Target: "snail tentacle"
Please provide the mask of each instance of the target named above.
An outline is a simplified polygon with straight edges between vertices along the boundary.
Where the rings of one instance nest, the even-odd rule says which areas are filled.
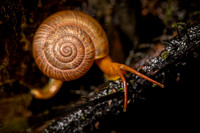
[[[145,79],[163,88],[164,88],[164,85],[152,79],[151,79],[143,74],[130,67],[123,64],[118,63],[111,61],[113,60],[109,57],[111,56],[107,56],[101,59],[97,60],[96,61],[96,62],[99,67],[104,73],[106,76],[108,80],[115,80],[120,78],[122,80],[124,91],[124,106],[123,111],[126,112],[127,108],[128,95],[126,80],[124,76],[124,74],[126,74],[125,70],[126,71],[128,71],[137,75],[140,77]]]
[[[49,98],[56,94],[59,89],[64,81],[69,81],[77,79],[83,76],[90,68],[95,60],[100,69],[102,70],[108,79],[116,80],[120,77],[123,83],[124,91],[124,111],[126,111],[128,98],[127,91],[127,86],[126,81],[124,75],[127,73],[124,71],[129,71],[153,83],[158,85],[163,88],[165,86],[160,83],[151,79],[146,76],[127,66],[126,65],[113,62],[109,55],[108,56],[109,51],[108,40],[106,35],[103,29],[99,23],[93,18],[86,14],[82,13],[78,11],[61,11],[50,16],[40,25],[35,34],[33,42],[33,56],[37,65],[42,72],[50,78],[49,82],[44,88],[40,89],[32,89],[32,93],[36,98],[43,99]]]

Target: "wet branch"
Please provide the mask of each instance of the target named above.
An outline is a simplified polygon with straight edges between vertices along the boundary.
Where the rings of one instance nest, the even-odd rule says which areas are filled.
[[[123,112],[123,92],[122,85],[121,81],[116,81],[114,82],[109,82],[105,83],[104,87],[101,88],[99,92],[98,92],[88,99],[88,101],[81,105],[78,105],[71,110],[66,112],[60,117],[53,120],[48,125],[44,130],[44,132],[81,132],[89,130],[91,126],[100,119],[107,115],[111,115],[116,116]],[[166,87],[166,90],[169,84],[170,84],[173,73],[169,73],[173,68],[173,72],[178,71],[178,68],[182,67],[181,63],[186,62],[190,63],[191,58],[194,58],[193,54],[198,51],[200,51],[200,21],[192,26],[185,29],[183,33],[171,40],[165,42],[167,46],[158,57],[154,58],[149,57],[145,62],[142,67],[138,68],[139,71],[156,80],[163,83]],[[135,103],[135,99],[140,98],[142,93],[146,88],[150,89],[153,87],[159,87],[153,85],[147,81],[133,74],[129,74],[126,78],[128,87],[128,99],[129,101],[128,108]]]

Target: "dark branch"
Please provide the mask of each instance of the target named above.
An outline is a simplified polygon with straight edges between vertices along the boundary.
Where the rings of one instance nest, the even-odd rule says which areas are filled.
[[[101,90],[90,98],[87,102],[81,105],[77,106],[70,111],[64,113],[61,117],[54,120],[45,128],[44,132],[81,132],[87,130],[89,126],[94,125],[95,122],[107,115],[112,115],[116,116],[123,112],[123,93],[120,88],[123,86],[120,80],[115,82],[107,82]],[[167,87],[171,77],[169,71],[170,69],[174,69],[175,72],[177,68],[178,69],[177,65],[181,64],[183,62],[189,62],[194,52],[200,49],[200,24],[199,22],[186,29],[184,33],[173,39],[167,42],[167,46],[165,50],[159,56],[155,58],[150,58],[145,61],[145,65],[137,70],[140,71],[148,76],[161,82]],[[126,78],[128,86],[129,107],[130,106],[135,103],[135,99],[140,98],[141,92],[147,88],[149,89],[152,88],[152,84],[145,80],[138,77],[133,74],[129,74]]]

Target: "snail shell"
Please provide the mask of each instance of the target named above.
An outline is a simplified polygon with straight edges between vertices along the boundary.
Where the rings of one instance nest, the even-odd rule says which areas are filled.
[[[69,81],[77,79],[84,75],[88,71],[92,65],[95,59],[98,59],[107,56],[109,51],[108,44],[108,40],[106,35],[104,31],[98,22],[94,19],[88,15],[77,11],[62,11],[52,15],[45,20],[38,28],[34,37],[33,44],[33,56],[37,65],[42,72],[49,77],[52,78],[64,81]]]

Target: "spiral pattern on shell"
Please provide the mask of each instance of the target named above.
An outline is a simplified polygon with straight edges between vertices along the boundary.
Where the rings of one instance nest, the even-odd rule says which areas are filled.
[[[34,37],[33,44],[33,56],[36,63],[42,72],[48,76],[48,77],[64,81],[68,81],[73,80],[79,78],[85,74],[89,70],[93,63],[94,59],[101,58],[108,54],[108,43],[106,35],[102,28],[98,23],[98,22],[91,17],[83,13],[76,11],[63,11],[52,15],[43,22],[38,29]]]

